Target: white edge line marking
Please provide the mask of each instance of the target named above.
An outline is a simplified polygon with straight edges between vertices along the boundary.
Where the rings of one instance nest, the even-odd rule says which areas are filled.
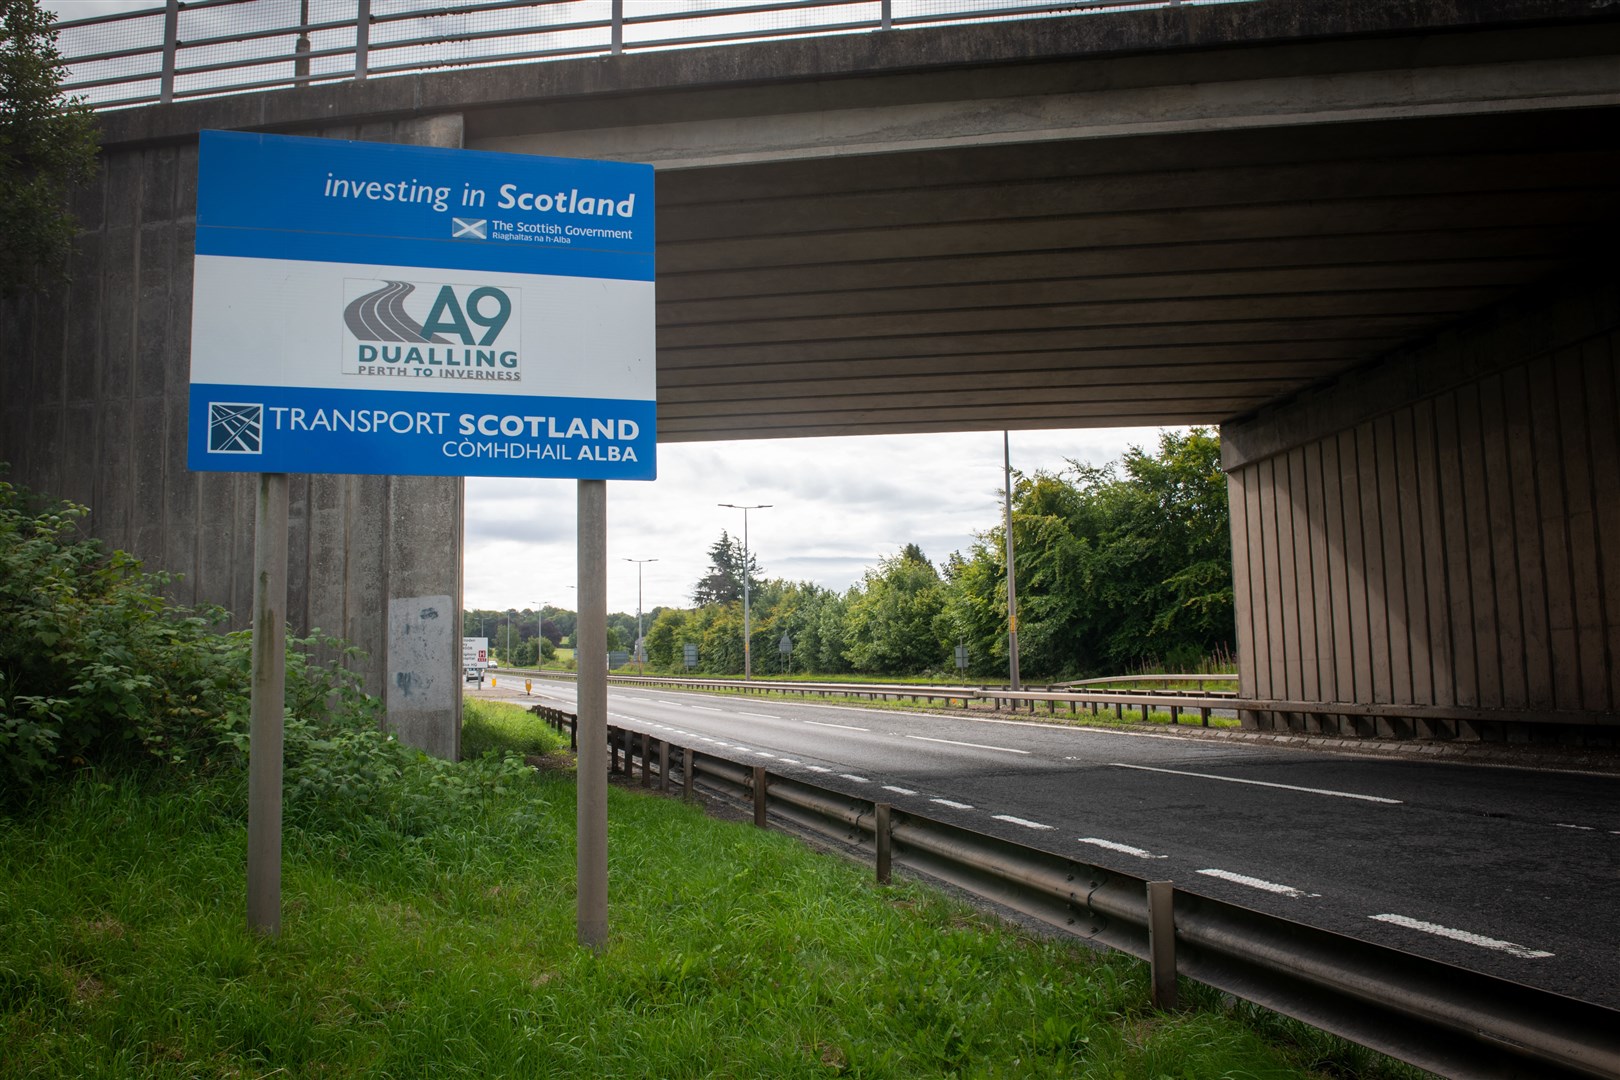
[[[1144,859],[1159,859],[1168,858],[1168,855],[1156,855],[1143,849],[1094,837],[1078,837],[1078,842],[1092,845]]]
[[[914,790],[891,785],[882,785],[884,790],[907,796],[914,796],[918,793]]]
[[[1391,805],[1401,805],[1403,800],[1356,793],[1299,786],[1248,779],[1122,763],[1108,763],[1112,767],[1116,767],[1199,778],[1330,796]]]
[[[973,805],[942,798],[931,798],[930,801],[939,804],[956,809],[965,810],[975,809]]]
[[[1010,815],[997,814],[993,816],[994,820],[998,820],[1022,826],[1027,828],[1041,830],[1051,830],[1054,826],[1036,822]]]
[[[1297,888],[1229,871],[1211,868],[1198,870],[1197,873],[1273,893],[1296,898],[1317,898],[1320,894],[1305,892]]]
[[[1524,946],[1395,914],[1385,914],[1368,916],[1373,920],[1388,923],[1485,948],[1501,951],[1522,959],[1536,959],[1552,957],[1554,953],[1531,949]]]
[[[810,725],[864,732],[870,731],[870,728],[858,727],[849,725],[803,720],[802,723]]]
[[[1028,755],[1033,752],[1025,750],[935,738],[912,735],[906,735],[905,738],[986,750]]]
[[[863,783],[870,783],[871,781],[867,778],[853,774],[845,773],[837,774],[842,778],[848,779],[852,781]]]

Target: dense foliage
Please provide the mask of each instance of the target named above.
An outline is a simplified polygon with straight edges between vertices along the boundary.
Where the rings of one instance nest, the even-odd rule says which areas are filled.
[[[77,226],[66,205],[69,189],[89,179],[95,170],[96,140],[93,115],[83,102],[62,100],[59,90],[65,71],[51,28],[56,16],[40,9],[37,0],[0,0],[0,296],[24,289],[41,289],[63,279]]]
[[[22,803],[83,769],[240,779],[246,759],[249,709],[250,640],[248,633],[219,634],[222,610],[188,611],[163,599],[164,576],[145,573],[135,558],[85,538],[79,530],[86,508],[50,501],[0,480],[0,676],[0,809]],[[501,758],[457,768],[400,745],[381,727],[382,703],[361,687],[356,651],[317,632],[288,642],[284,725],[286,809],[289,821],[343,820],[370,815],[412,831],[455,811],[458,793],[470,794],[515,767]],[[311,658],[316,653],[335,657],[326,665]]]
[[[1230,533],[1218,438],[1207,430],[1162,434],[1156,453],[1134,447],[1119,463],[1099,467],[1074,462],[1062,473],[1015,477],[1013,521],[1020,622],[1020,666],[1024,676],[1049,679],[1123,671],[1154,664],[1186,669],[1209,655],[1231,652],[1233,635]],[[867,572],[862,581],[841,595],[807,582],[752,581],[751,646],[756,673],[858,673],[893,676],[951,673],[955,646],[968,646],[970,674],[983,678],[1006,674],[1008,661],[1005,533],[999,524],[979,534],[968,553],[954,553],[938,568],[913,543]],[[741,549],[725,534],[710,551],[710,568],[695,591],[695,609],[660,611],[647,633],[648,663],[658,670],[684,669],[684,644],[698,645],[698,672],[734,673],[742,670]]]
[[[1212,653],[1231,652],[1234,632],[1229,519],[1218,437],[1196,428],[1185,434],[1164,432],[1157,454],[1133,447],[1117,466],[1095,467],[1072,462],[1066,477],[1041,473],[1015,480],[1013,520],[1021,670],[1034,677],[1120,671],[1155,663],[1183,669]],[[978,671],[1004,671],[1007,662],[1005,534],[999,526],[982,534],[967,556],[947,563],[948,601],[943,624],[968,644]]]

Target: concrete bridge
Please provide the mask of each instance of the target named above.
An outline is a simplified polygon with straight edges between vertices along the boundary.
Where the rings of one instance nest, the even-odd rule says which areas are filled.
[[[1613,742],[1620,719],[1620,303],[1620,5],[1607,0],[1407,0],[1397,3],[1263,0],[607,56],[327,85],[104,112],[102,177],[75,202],[84,230],[72,288],[50,299],[7,306],[0,376],[0,454],[21,482],[90,504],[98,535],[183,575],[179,598],[250,610],[252,478],[187,472],[184,453],[197,131],[230,128],[652,162],[658,169],[659,431],[665,441],[1182,423],[1219,423],[1230,477],[1242,691],[1249,725],[1428,737]],[[293,478],[292,624],[337,631],[373,653],[371,679],[405,738],[441,754],[455,754],[460,689],[453,617],[428,651],[405,647],[427,611],[460,611],[462,484],[443,479],[313,476]]]

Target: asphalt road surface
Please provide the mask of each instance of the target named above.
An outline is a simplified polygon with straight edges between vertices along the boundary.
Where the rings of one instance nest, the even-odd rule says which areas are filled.
[[[1175,882],[1177,887],[1603,1005],[1620,1009],[1620,777],[1429,761],[1397,761],[1155,733],[1067,727],[1020,720],[955,717],[614,686],[609,689],[609,722],[705,751],[1121,872]],[[573,684],[535,679],[532,699],[573,711]],[[524,697],[521,678],[504,679],[487,695]]]

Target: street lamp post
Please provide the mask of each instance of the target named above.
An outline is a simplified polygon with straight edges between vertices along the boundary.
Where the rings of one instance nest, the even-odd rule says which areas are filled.
[[[751,633],[749,583],[748,511],[752,509],[768,508],[774,504],[739,505],[726,503],[718,506],[743,510],[744,523],[743,542],[743,587],[745,666],[744,676],[745,680],[751,679]]]
[[[1009,433],[1004,430],[1004,479],[1006,559],[1007,567],[1007,593],[1009,628],[1009,660],[1010,690],[1017,691],[1020,687],[1016,592],[1014,565],[1014,548],[1011,494]]]
[[[637,564],[638,572],[637,640],[634,644],[637,654],[638,674],[643,671],[642,649],[640,647],[640,643],[643,637],[642,616],[642,566],[647,563],[659,560],[655,558],[639,559],[625,557],[622,561],[628,561]]]
[[[538,644],[542,637],[543,621],[543,615],[539,601],[530,601],[535,606],[537,623],[536,654],[535,668],[538,670],[541,662],[541,646]]]

